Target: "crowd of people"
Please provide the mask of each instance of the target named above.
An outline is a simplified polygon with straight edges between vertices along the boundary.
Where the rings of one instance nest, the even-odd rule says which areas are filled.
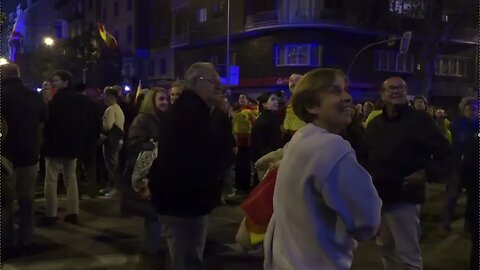
[[[236,100],[226,95],[218,74],[211,63],[199,62],[189,67],[183,80],[173,83],[169,90],[157,87],[123,96],[121,86],[106,86],[100,99],[88,97],[85,84],[74,84],[74,79],[68,71],[60,70],[44,83],[40,95],[23,85],[18,67],[11,63],[0,66],[2,89],[2,213],[2,254],[7,257],[25,255],[33,248],[34,216],[34,193],[38,174],[44,180],[45,214],[39,221],[38,226],[52,226],[58,222],[58,180],[63,178],[68,204],[68,213],[63,220],[74,225],[81,223],[79,200],[82,195],[118,199],[122,213],[144,217],[145,252],[156,257],[163,237],[168,244],[168,263],[172,269],[202,269],[209,215],[213,209],[233,198],[245,198],[251,203],[251,196],[266,194],[262,203],[273,209],[260,225],[247,213],[237,236],[240,246],[260,234],[265,257],[264,269],[350,269],[357,241],[377,240],[384,269],[422,269],[420,207],[425,201],[426,182],[446,182],[441,233],[450,234],[456,203],[464,187],[467,191],[466,227],[472,234],[471,269],[478,269],[478,100],[465,97],[459,104],[460,116],[450,123],[444,109],[432,107],[424,96],[417,96],[409,102],[407,82],[398,77],[389,78],[382,84],[379,101],[355,105],[348,91],[348,78],[340,69],[315,69],[305,74],[292,74],[289,81],[290,100],[275,92],[262,93],[256,100],[241,92]],[[14,230],[13,211],[15,201],[18,205],[18,230]],[[261,186],[262,180],[270,177],[275,185]],[[248,234],[242,241],[240,232]]]

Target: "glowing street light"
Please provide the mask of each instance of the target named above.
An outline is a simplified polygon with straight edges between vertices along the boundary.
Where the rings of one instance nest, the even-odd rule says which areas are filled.
[[[53,39],[49,37],[45,37],[44,40],[45,45],[50,46],[52,46],[54,44],[54,40]]]
[[[9,61],[5,58],[0,58],[0,66],[3,65],[7,64],[8,62]]]

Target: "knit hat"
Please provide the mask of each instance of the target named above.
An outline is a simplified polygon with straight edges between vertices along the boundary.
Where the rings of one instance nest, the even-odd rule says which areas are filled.
[[[463,112],[466,106],[472,103],[475,103],[476,101],[477,100],[473,97],[463,97],[459,104],[459,108],[461,112]]]
[[[426,97],[422,95],[418,95],[416,96],[415,96],[413,100],[415,101],[416,100],[423,100],[426,105],[428,104],[428,101]]]

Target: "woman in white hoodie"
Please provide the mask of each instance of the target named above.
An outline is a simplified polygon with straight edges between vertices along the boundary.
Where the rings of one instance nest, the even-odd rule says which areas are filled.
[[[369,174],[357,161],[354,151],[348,142],[338,135],[352,120],[353,103],[347,91],[347,77],[342,71],[333,69],[315,69],[305,75],[299,83],[292,97],[292,106],[297,116],[308,124],[294,135],[282,159],[276,182],[274,197],[274,212],[268,228],[264,244],[265,250],[264,269],[278,269],[299,270],[310,269],[335,270],[350,269],[357,240],[368,240],[374,237],[380,224],[381,201],[378,196]]]

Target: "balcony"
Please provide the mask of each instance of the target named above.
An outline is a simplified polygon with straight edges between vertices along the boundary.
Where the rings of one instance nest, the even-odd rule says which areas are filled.
[[[455,31],[452,31],[449,37],[448,37],[450,41],[454,42],[470,44],[479,44],[478,38],[479,34],[478,29],[466,28],[455,29]]]
[[[176,34],[172,35],[170,45],[171,48],[175,48],[187,45],[190,43],[190,35],[187,33],[184,33],[180,34]]]
[[[250,31],[275,28],[303,26],[309,27],[318,26],[338,26],[351,28],[359,25],[358,16],[352,13],[340,12],[342,11],[327,9],[303,9],[305,10],[300,10],[294,13],[284,14],[279,10],[273,10],[257,13],[246,17],[245,32]]]
[[[171,11],[176,11],[183,8],[187,7],[189,4],[189,0],[171,0]]]

